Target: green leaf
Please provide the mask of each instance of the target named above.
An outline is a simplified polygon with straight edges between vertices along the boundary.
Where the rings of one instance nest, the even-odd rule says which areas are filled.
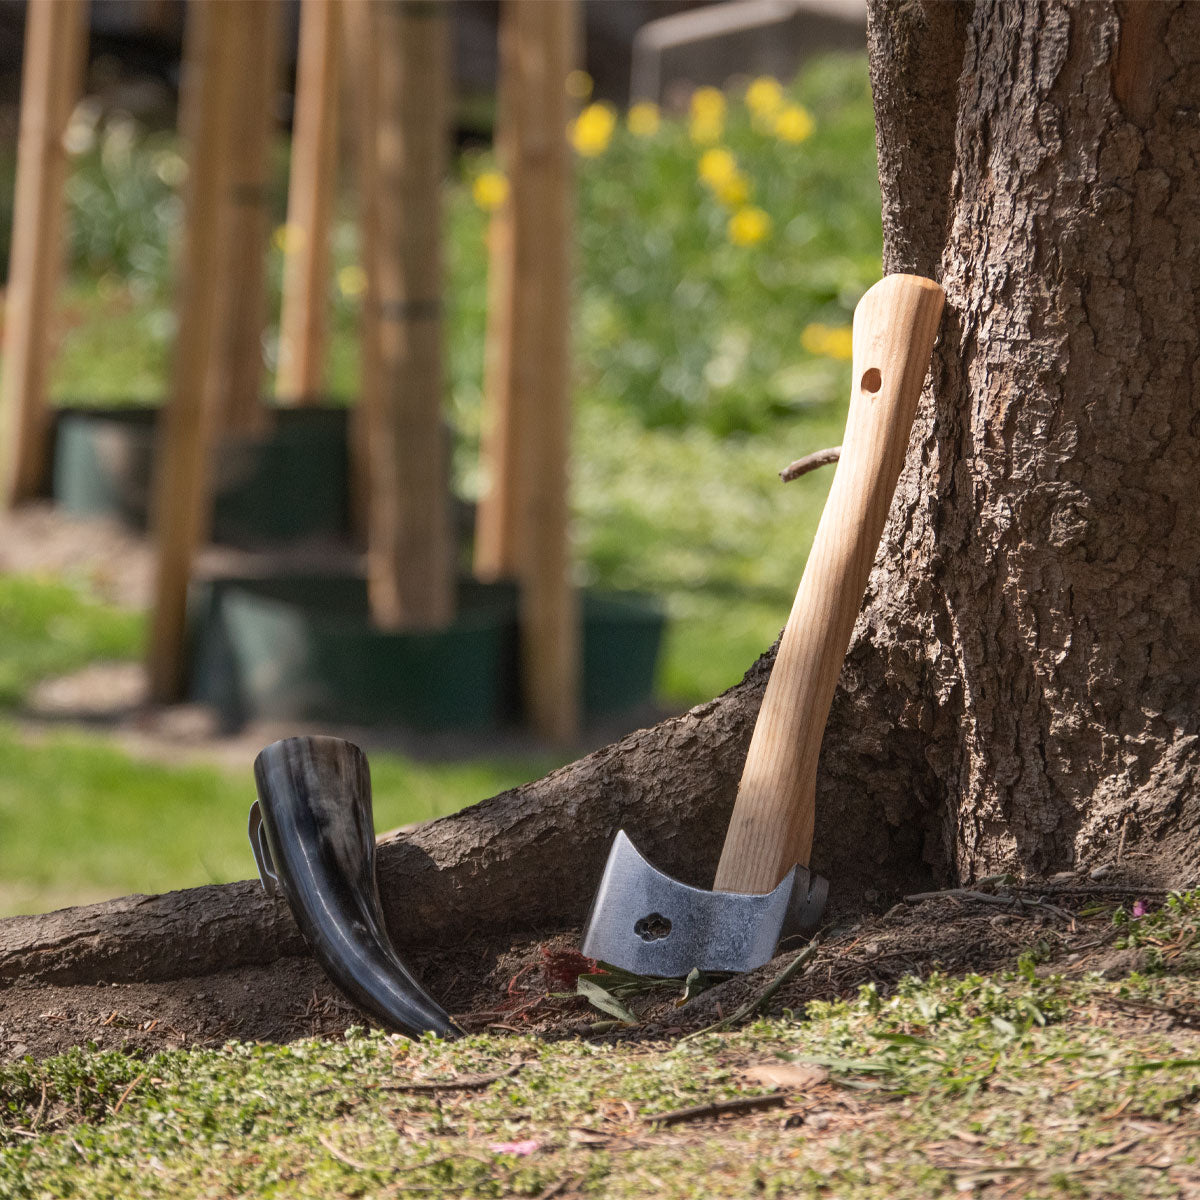
[[[596,976],[581,975],[577,982],[577,994],[581,995],[594,1007],[628,1025],[637,1025],[637,1018],[597,980]]]

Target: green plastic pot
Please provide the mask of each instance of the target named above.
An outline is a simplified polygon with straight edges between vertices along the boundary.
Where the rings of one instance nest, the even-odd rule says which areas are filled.
[[[193,586],[191,696],[218,708],[227,726],[235,728],[250,718],[371,724],[399,724],[422,729],[485,729],[507,717],[516,660],[515,591],[506,585],[487,586],[464,580],[459,589],[459,616],[448,629],[426,632],[392,632],[375,629],[368,619],[366,584],[362,578],[297,574],[266,579],[226,578]]]
[[[283,543],[307,537],[344,534],[348,527],[347,410],[342,408],[273,409],[272,428],[263,435],[225,437],[215,454],[212,537],[217,544],[246,547]],[[52,497],[65,512],[86,516],[109,515],[140,531],[147,527],[154,466],[158,408],[63,408],[57,412],[52,471]]]

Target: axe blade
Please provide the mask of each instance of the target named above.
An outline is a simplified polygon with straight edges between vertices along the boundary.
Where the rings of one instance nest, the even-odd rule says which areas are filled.
[[[796,864],[772,892],[759,895],[704,890],[682,883],[659,870],[644,858],[623,830],[617,833],[587,922],[581,950],[585,955],[643,976],[685,977],[693,968],[741,974],[769,962],[782,935],[816,928],[828,886],[803,867]]]

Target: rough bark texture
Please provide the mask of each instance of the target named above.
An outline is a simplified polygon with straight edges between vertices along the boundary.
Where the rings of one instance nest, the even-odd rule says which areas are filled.
[[[1065,868],[1135,846],[1156,851],[1179,879],[1200,862],[1196,782],[1200,753],[1200,525],[1195,521],[1200,463],[1200,393],[1196,376],[1200,219],[1200,5],[983,3],[973,6],[877,3],[872,9],[871,50],[877,103],[888,269],[928,269],[944,233],[937,274],[948,292],[947,319],[869,601],[835,729],[844,728],[850,711],[891,713],[897,727],[878,763],[912,771],[917,798],[938,805],[926,857],[962,879],[1001,868],[1035,872]],[[862,774],[862,737],[830,748],[835,794],[847,799]],[[944,108],[949,77],[958,76],[953,120]],[[947,210],[937,203],[950,164]],[[931,62],[930,55],[959,54],[961,62]],[[903,806],[905,788],[896,783],[894,809]]]
[[[870,25],[888,268],[936,275],[948,291],[946,317],[907,461],[825,735],[813,866],[831,879],[835,901],[844,905],[918,881],[923,871],[953,882],[1004,868],[1028,876],[1135,855],[1145,876],[1174,887],[1195,879],[1199,865],[1200,525],[1200,381],[1196,376],[1200,274],[1200,4],[874,3]],[[381,888],[394,934],[405,945],[578,920],[585,911],[614,830],[622,824],[660,866],[698,885],[710,881],[767,672],[768,655],[725,697],[380,849]],[[190,975],[295,952],[300,943],[288,915],[244,883],[0,922],[0,981],[26,973],[64,981]]]

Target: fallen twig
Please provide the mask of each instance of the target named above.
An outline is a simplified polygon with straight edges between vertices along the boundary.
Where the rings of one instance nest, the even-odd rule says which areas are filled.
[[[781,480],[786,483],[823,466],[837,462],[840,458],[841,446],[836,446],[817,451],[796,460],[779,472]]]
[[[136,1087],[145,1077],[144,1071],[136,1077],[126,1088],[121,1095],[114,1106],[111,1114],[115,1116],[118,1113],[128,1097]]]
[[[816,953],[818,943],[814,940],[807,945],[762,992],[742,1006],[729,1016],[713,1024],[686,1036],[683,1041],[708,1033],[723,1030],[752,1015],[776,994],[781,987],[797,974],[801,967],[808,963]]]
[[[1104,1002],[1113,1006],[1129,1010],[1170,1016],[1177,1024],[1187,1027],[1200,1029],[1200,1011],[1193,1011],[1173,1006],[1147,1001],[1142,1001],[1109,995],[1102,997]]]
[[[478,1090],[484,1088],[497,1081],[515,1076],[523,1069],[525,1063],[521,1062],[510,1065],[505,1070],[494,1073],[478,1075],[463,1075],[453,1079],[429,1081],[415,1081],[410,1083],[383,1085],[377,1090],[387,1092],[432,1092],[462,1090]]]
[[[646,1117],[647,1123],[669,1125],[721,1115],[727,1112],[737,1113],[769,1109],[786,1105],[789,1096],[782,1091],[759,1096],[739,1097],[675,1110]]]
[[[1073,924],[1075,920],[1074,915],[1065,909],[1042,900],[1033,900],[1013,895],[987,893],[969,889],[956,888],[939,891],[912,894],[904,897],[906,904],[946,898],[967,900],[1005,907],[1014,911],[1019,911],[1024,908],[1031,908],[1049,912]]]

